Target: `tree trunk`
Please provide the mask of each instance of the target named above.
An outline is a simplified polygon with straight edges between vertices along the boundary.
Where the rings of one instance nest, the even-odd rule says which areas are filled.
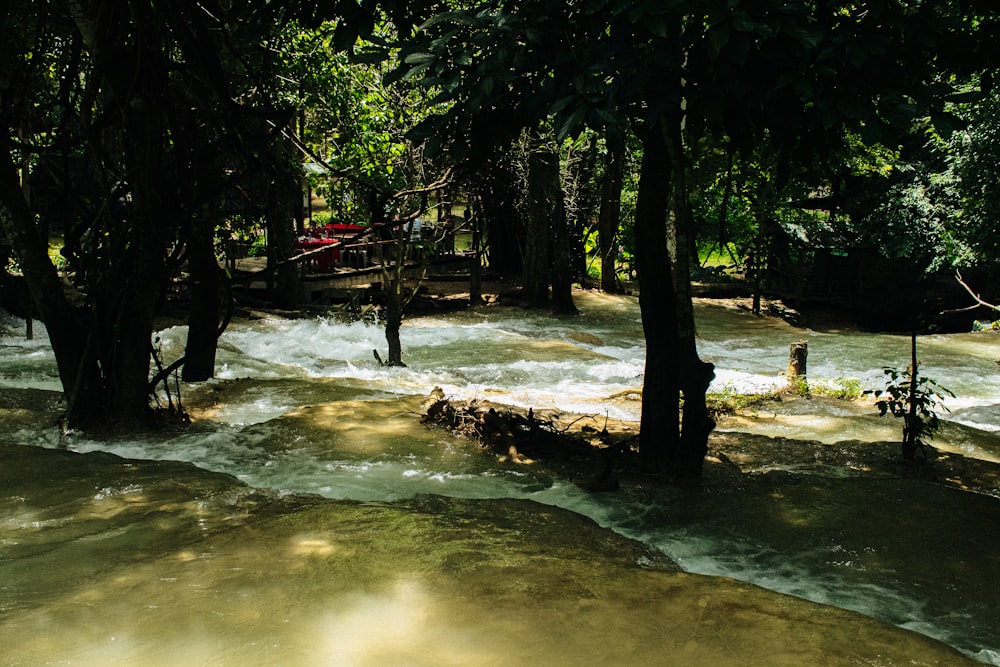
[[[676,352],[679,358],[680,378],[680,389],[683,396],[683,414],[680,441],[672,463],[673,473],[685,478],[694,479],[700,478],[707,447],[707,439],[716,425],[707,412],[706,393],[714,376],[714,365],[701,361],[697,351],[695,323],[690,281],[691,256],[689,252],[694,234],[688,187],[689,174],[683,141],[681,120],[677,118],[667,126],[670,134],[667,144],[672,175],[673,213],[671,229],[674,252],[673,284],[676,292],[676,302],[678,346]]]
[[[163,192],[165,165],[163,120],[158,111],[149,109],[155,96],[150,90],[147,104],[140,104],[128,112],[125,131],[125,153],[126,177],[131,187],[131,205],[125,211],[125,230],[121,241],[125,249],[110,260],[113,279],[98,287],[99,300],[105,303],[96,307],[101,328],[100,336],[101,364],[109,383],[109,402],[113,423],[130,428],[146,420],[151,409],[148,386],[151,357],[151,340],[157,304],[166,289],[166,240],[172,237],[180,213],[173,209],[174,204]]]
[[[489,266],[493,272],[503,275],[518,275],[523,271],[522,246],[523,222],[517,204],[519,198],[518,177],[512,163],[512,150],[497,151],[492,159],[488,161],[481,171],[476,188],[481,204],[478,217],[478,224],[488,246]]]
[[[606,140],[607,150],[601,187],[601,198],[598,227],[598,243],[601,261],[601,290],[607,293],[618,293],[617,267],[618,253],[618,234],[621,206],[621,196],[624,174],[625,143],[623,134],[617,132],[609,132]]]
[[[67,299],[59,276],[47,253],[47,240],[37,233],[33,217],[22,195],[17,168],[7,145],[6,141],[0,154],[0,223],[9,240],[20,265],[36,311],[45,324],[56,361],[61,383],[68,402],[67,419],[72,426],[82,426],[97,412],[103,401],[102,382],[96,364],[87,360],[93,357],[93,327],[83,310],[72,306]]]
[[[396,241],[392,251],[393,261],[391,266],[382,265],[383,291],[386,300],[385,311],[385,334],[388,346],[388,357],[384,365],[401,367],[405,365],[402,360],[402,351],[400,337],[400,332],[403,316],[403,311],[408,302],[411,294],[407,294],[404,285],[405,260],[410,242],[410,235],[406,230],[406,226],[400,224],[395,231]]]
[[[554,195],[551,182],[553,167],[556,173],[556,180],[558,184],[558,162],[553,166],[554,156],[551,150],[538,148],[528,156],[527,196],[527,226],[524,251],[524,263],[522,281],[524,296],[529,303],[535,306],[545,306],[549,302],[550,254],[550,246],[552,234],[552,216]]]
[[[285,183],[280,182],[272,184],[272,203],[266,215],[268,250],[268,265],[277,267],[274,271],[274,281],[271,292],[271,300],[281,308],[293,308],[298,305],[299,269],[296,263],[284,261],[291,257],[294,251],[296,237],[294,224],[295,204],[294,198],[298,195],[297,184],[293,182]]]
[[[472,210],[470,202],[470,207],[466,209],[465,217],[472,230],[472,249],[473,255],[470,270],[470,305],[475,306],[482,303],[482,259],[481,255],[482,241],[480,216],[478,211]]]
[[[552,151],[548,179],[551,196],[550,204],[551,210],[550,216],[553,234],[553,251],[551,277],[551,299],[553,311],[560,314],[575,314],[579,311],[575,306],[572,293],[574,270],[574,249],[576,240],[582,240],[582,231],[577,234],[567,215],[563,190],[561,186],[558,155]]]
[[[130,34],[137,25],[114,24],[105,56],[115,54],[135,57],[136,69],[126,61],[109,68],[108,78],[114,91],[116,107],[124,116],[123,161],[126,169],[125,180],[130,185],[131,203],[124,206],[124,231],[118,242],[120,250],[110,258],[113,279],[99,288],[106,306],[97,310],[101,327],[111,326],[101,331],[101,364],[109,383],[109,402],[113,423],[127,427],[142,423],[149,417],[150,401],[148,386],[151,357],[151,340],[157,304],[167,287],[167,247],[176,238],[180,219],[184,214],[170,185],[178,181],[177,171],[168,165],[166,120],[161,105],[167,74],[162,52],[149,55],[139,43],[120,54],[114,38]],[[150,25],[156,20],[144,11],[133,19],[140,26]]]
[[[911,334],[911,362],[910,383],[908,397],[908,405],[907,414],[904,418],[903,440],[901,450],[903,460],[914,461],[919,443],[920,429],[918,425],[919,416],[917,411],[918,405],[917,397],[918,381],[917,335],[915,329]]]
[[[107,385],[106,398],[107,413],[99,425],[129,429],[146,423],[150,415],[149,373],[151,358],[151,341],[158,291],[155,286],[160,282],[159,267],[151,252],[138,252],[123,262],[122,273],[131,275],[118,287],[113,287],[101,298],[105,305],[97,310],[99,330],[97,335],[100,367],[104,369]]]
[[[759,316],[762,311],[761,305],[765,282],[766,273],[771,262],[771,249],[772,223],[777,203],[776,196],[775,181],[777,177],[772,166],[771,170],[761,173],[761,180],[756,186],[756,199],[753,205],[757,228],[752,255],[752,262],[748,262],[748,267],[752,264],[752,313]],[[776,154],[773,159],[778,160]]]
[[[400,367],[405,366],[402,360],[402,352],[400,335],[400,331],[402,320],[402,309],[398,298],[387,297],[385,328],[385,335],[388,346],[388,354],[386,365],[391,366]]]
[[[803,340],[801,341],[793,342],[790,346],[786,377],[790,383],[794,383],[797,378],[805,378],[807,373],[808,342]]]
[[[564,193],[572,202],[572,211],[567,213],[567,226],[571,257],[570,266],[570,280],[577,280],[586,288],[588,281],[588,261],[585,244],[597,201],[597,194],[592,186],[598,151],[599,136],[595,133],[582,151],[575,151],[576,155],[569,162],[567,168],[567,187]]]
[[[220,318],[223,300],[223,274],[215,255],[214,246],[215,226],[213,220],[196,221],[188,247],[188,262],[190,277],[190,295],[191,301],[185,359],[182,376],[186,382],[200,382],[214,377],[214,373]]]
[[[679,412],[680,372],[677,354],[677,306],[671,270],[672,264],[667,245],[666,220],[669,204],[670,164],[662,126],[654,125],[641,128],[643,153],[640,171],[634,228],[636,249],[635,257],[640,291],[639,302],[646,346],[640,431],[640,453],[645,469],[652,471],[664,471],[672,459],[678,443],[680,422]]]

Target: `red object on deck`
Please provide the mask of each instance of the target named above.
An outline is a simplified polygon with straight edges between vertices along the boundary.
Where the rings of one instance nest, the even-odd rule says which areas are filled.
[[[352,234],[367,230],[366,226],[354,224],[328,224],[321,228],[329,230],[332,233],[340,235],[347,234]]]
[[[296,249],[308,251],[327,246],[339,245],[340,239],[307,238],[298,240],[295,245]],[[310,257],[315,262],[318,269],[323,270],[329,270],[334,261],[339,261],[340,257],[340,251],[335,248],[331,248],[326,252],[320,252]]]
[[[336,246],[361,232],[367,230],[367,226],[352,224],[330,224],[309,229],[305,237],[298,240],[294,246],[298,249],[308,251],[317,249],[327,245]],[[310,260],[315,262],[316,268],[321,271],[327,271],[332,267],[333,263],[341,261],[341,253],[339,248],[333,247],[327,252],[317,252]]]

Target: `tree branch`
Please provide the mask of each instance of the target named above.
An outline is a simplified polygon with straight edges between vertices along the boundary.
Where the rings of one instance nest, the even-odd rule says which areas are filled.
[[[973,309],[980,306],[988,308],[994,311],[1000,311],[1000,307],[985,301],[976,293],[972,289],[964,280],[959,270],[956,269],[955,277],[957,281],[976,302],[977,305],[966,308],[949,311],[942,311],[946,313],[955,312],[962,312]]]

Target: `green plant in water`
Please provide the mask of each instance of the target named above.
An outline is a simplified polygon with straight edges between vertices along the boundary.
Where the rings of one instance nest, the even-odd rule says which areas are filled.
[[[941,386],[931,379],[919,375],[916,357],[916,335],[911,336],[911,366],[903,371],[888,367],[883,369],[886,379],[884,388],[879,390],[866,390],[864,394],[871,394],[877,399],[875,405],[881,415],[890,414],[895,417],[903,419],[902,453],[904,460],[913,460],[918,448],[923,449],[926,439],[930,439],[940,426],[939,409],[948,409],[943,406],[945,395],[955,397],[951,391]]]
[[[810,398],[812,394],[812,389],[806,375],[798,375],[789,378],[789,384],[788,389],[792,394],[806,398]]]
[[[864,394],[863,384],[860,379],[854,378],[837,377],[831,381],[822,381],[810,384],[810,391],[812,396],[822,396],[840,400],[851,401],[858,399]]]
[[[726,415],[736,415],[755,416],[756,408],[770,401],[780,400],[780,391],[752,393],[741,393],[730,384],[726,384],[719,392],[710,392],[705,395],[709,412],[715,418]]]

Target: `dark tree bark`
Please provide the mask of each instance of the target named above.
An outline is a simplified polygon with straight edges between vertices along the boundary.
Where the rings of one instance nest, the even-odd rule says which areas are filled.
[[[215,363],[224,291],[224,276],[216,258],[214,248],[215,226],[207,221],[200,221],[204,224],[196,225],[188,245],[188,262],[190,278],[190,296],[191,302],[188,323],[188,333],[182,377],[186,382],[200,382],[214,377]]]
[[[619,132],[608,133],[606,141],[607,149],[601,186],[601,199],[599,211],[598,234],[598,243],[601,261],[601,290],[607,293],[619,293],[617,275],[618,243],[618,232],[620,224],[621,198],[624,177],[625,143],[624,136]]]
[[[274,267],[271,299],[278,307],[291,309],[298,305],[299,297],[299,267],[295,263],[286,261],[294,252],[296,237],[295,228],[293,222],[295,218],[295,196],[298,192],[296,183],[280,181],[271,185],[271,200],[266,214],[266,224],[268,239],[268,266]]]
[[[549,176],[551,185],[551,216],[553,232],[553,250],[551,284],[551,299],[553,312],[564,314],[574,314],[579,313],[574,303],[572,293],[573,278],[575,274],[574,265],[574,248],[576,240],[581,239],[582,235],[574,234],[574,227],[568,218],[559,176],[558,155],[552,152],[554,163]]]
[[[402,351],[400,332],[404,310],[416,292],[416,288],[407,288],[404,283],[407,253],[410,246],[411,238],[408,225],[398,225],[395,229],[395,243],[392,247],[392,264],[382,263],[383,293],[386,301],[385,308],[385,335],[388,346],[388,358],[383,365],[400,367],[405,366],[402,360]]]
[[[482,304],[482,238],[480,218],[479,212],[470,206],[465,213],[466,222],[471,226],[472,234],[472,249],[473,255],[470,270],[470,305],[474,306]],[[475,207],[481,209],[481,204]]]
[[[550,284],[551,288],[551,306],[556,313],[577,313],[572,296],[573,271],[571,226],[567,217],[565,202],[561,185],[558,153],[549,148],[539,147],[528,156],[528,227],[526,237],[523,282],[525,298],[536,307],[550,304]]]
[[[593,183],[598,151],[598,135],[593,134],[586,147],[581,151],[572,152],[567,168],[567,184],[565,189],[566,199],[572,202],[572,207],[567,206],[568,236],[570,242],[571,264],[571,280],[577,280],[585,287],[588,283],[588,263],[584,239],[591,230],[591,225],[598,202],[598,192]]]
[[[524,268],[522,276],[523,293],[526,300],[533,305],[539,307],[548,305],[551,258],[550,256],[552,231],[553,193],[551,185],[552,152],[542,147],[531,152],[528,158],[527,199],[527,221],[524,252]]]
[[[95,51],[113,95],[113,108],[123,116],[123,161],[126,170],[125,181],[130,186],[131,204],[123,207],[126,234],[119,239],[118,257],[111,260],[111,279],[102,281],[96,292],[101,293],[98,309],[100,363],[108,381],[108,404],[115,421],[122,424],[140,423],[148,417],[150,409],[148,388],[152,329],[157,304],[166,290],[168,246],[177,238],[177,227],[182,213],[177,210],[177,174],[168,164],[166,153],[167,131],[162,98],[168,88],[166,54],[146,48],[143,39],[136,39],[137,31],[151,41],[162,31],[151,9],[131,6],[132,15],[100,11]]]
[[[172,182],[165,155],[166,130],[162,98],[167,90],[165,55],[160,46],[162,27],[150,7],[112,3],[71,3],[76,25],[93,58],[95,79],[101,82],[106,117],[113,123],[92,146],[101,154],[104,168],[116,176],[104,192],[104,209],[99,223],[106,226],[93,230],[87,251],[94,255],[94,272],[88,276],[89,315],[71,319],[61,304],[49,310],[49,330],[76,325],[69,332],[57,331],[56,337],[76,336],[85,341],[83,347],[64,352],[62,360],[54,344],[61,375],[73,375],[73,384],[66,388],[69,405],[68,419],[71,426],[87,428],[98,425],[130,425],[144,421],[150,415],[148,384],[150,358],[150,340],[156,307],[166,285],[167,248],[176,238],[176,196],[171,195]],[[43,306],[36,300],[53,296],[47,288],[35,289],[36,307]],[[118,187],[118,183],[127,185],[129,198]]]
[[[388,356],[385,365],[397,367],[405,366],[402,360],[402,349],[400,335],[400,330],[402,322],[402,313],[401,296],[387,296],[385,327],[385,335],[388,347]]]
[[[642,152],[634,228],[636,249],[635,255],[640,293],[639,302],[646,345],[646,354],[640,429],[640,455],[644,466],[651,471],[666,471],[677,447],[680,424],[679,410],[680,374],[677,354],[678,338],[676,296],[673,285],[672,263],[667,244],[666,221],[668,211],[671,173],[669,157],[662,126],[658,124],[641,128]]]
[[[697,352],[696,331],[690,281],[690,248],[694,232],[687,178],[690,171],[686,164],[680,119],[676,118],[666,126],[670,133],[667,144],[672,176],[672,205],[673,212],[671,229],[673,237],[674,257],[673,283],[676,294],[677,334],[677,348],[680,388],[683,399],[682,428],[679,445],[671,463],[674,473],[682,477],[695,479],[700,477],[707,448],[707,440],[716,423],[709,416],[706,401],[706,393],[714,376],[714,366],[701,360]]]
[[[494,157],[484,164],[474,187],[481,203],[479,214],[479,229],[483,232],[488,249],[489,267],[493,272],[503,275],[519,275],[522,271],[522,248],[523,222],[518,205],[520,190],[518,186],[519,178],[512,161],[511,150],[495,151]]]

